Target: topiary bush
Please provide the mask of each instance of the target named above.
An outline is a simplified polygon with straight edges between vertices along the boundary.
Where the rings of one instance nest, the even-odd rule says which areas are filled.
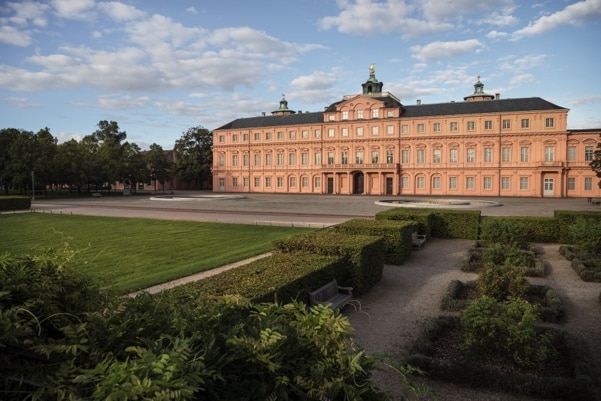
[[[523,298],[527,291],[530,285],[522,271],[506,266],[488,266],[482,271],[477,280],[477,286],[481,295],[493,298],[498,302],[504,301],[513,298]]]

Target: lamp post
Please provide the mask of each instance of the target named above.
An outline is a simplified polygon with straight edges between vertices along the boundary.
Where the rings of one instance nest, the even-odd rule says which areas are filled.
[[[34,175],[34,171],[31,171],[32,185],[32,200],[35,200],[35,190]]]

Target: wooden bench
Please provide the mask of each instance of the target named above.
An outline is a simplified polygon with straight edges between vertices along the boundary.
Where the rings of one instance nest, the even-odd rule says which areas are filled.
[[[416,232],[413,232],[412,237],[412,248],[415,249],[421,249],[422,245],[426,242],[426,235],[421,235]]]
[[[320,304],[328,306],[333,309],[340,309],[345,305],[352,300],[352,287],[342,287],[337,284],[336,278],[329,283],[310,293],[310,302],[312,306]]]

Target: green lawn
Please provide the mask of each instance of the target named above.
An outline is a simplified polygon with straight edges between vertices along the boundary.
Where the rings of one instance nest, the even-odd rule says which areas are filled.
[[[18,255],[38,253],[50,247],[61,248],[68,242],[70,248],[78,252],[76,258],[77,266],[103,281],[105,286],[120,294],[126,293],[185,276],[214,268],[249,257],[270,251],[273,240],[312,229],[300,228],[155,220],[29,213],[0,215],[0,252]]]

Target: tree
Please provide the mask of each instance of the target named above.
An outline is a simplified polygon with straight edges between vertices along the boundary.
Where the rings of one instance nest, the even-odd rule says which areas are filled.
[[[110,190],[110,184],[119,181],[122,177],[122,169],[124,153],[124,146],[121,142],[126,139],[126,132],[120,131],[117,122],[103,120],[98,123],[98,129],[92,135],[92,139],[98,144],[98,148],[96,154],[98,158],[96,161],[99,174],[99,183],[103,186],[108,185]]]
[[[67,185],[70,193],[74,187],[80,192],[83,187],[88,183],[88,176],[86,166],[89,161],[89,153],[87,152],[83,142],[78,143],[76,140],[72,139],[59,145],[58,145],[55,159],[56,177],[57,182],[60,186]]]
[[[601,189],[601,142],[597,142],[597,149],[595,150],[593,159],[589,164],[593,171],[596,172],[596,176],[600,179],[598,183],[598,185]]]
[[[121,169],[119,181],[129,185],[133,192],[135,192],[138,183],[147,181],[149,175],[145,159],[144,158],[138,145],[134,143],[125,142],[121,147],[122,153]]]
[[[211,181],[212,160],[212,135],[209,130],[200,126],[189,128],[176,143],[174,148],[176,156],[175,161],[175,171],[177,178],[181,181],[193,183],[198,186],[205,188],[209,187]]]
[[[37,186],[42,187],[46,194],[48,184],[54,183],[56,177],[55,158],[57,150],[57,140],[50,132],[49,128],[45,128],[40,130],[33,136],[32,151],[33,161],[33,169]]]
[[[160,145],[153,143],[150,147],[149,151],[145,152],[145,157],[149,172],[150,179],[154,181],[155,185],[154,191],[157,192],[157,181],[163,186],[163,192],[164,190],[164,184],[169,178],[172,167],[166,157],[164,150]]]
[[[11,153],[11,147],[21,133],[21,131],[13,128],[8,128],[0,130],[0,190],[3,190],[7,194],[12,182],[12,176],[13,176],[11,163],[13,157]]]

